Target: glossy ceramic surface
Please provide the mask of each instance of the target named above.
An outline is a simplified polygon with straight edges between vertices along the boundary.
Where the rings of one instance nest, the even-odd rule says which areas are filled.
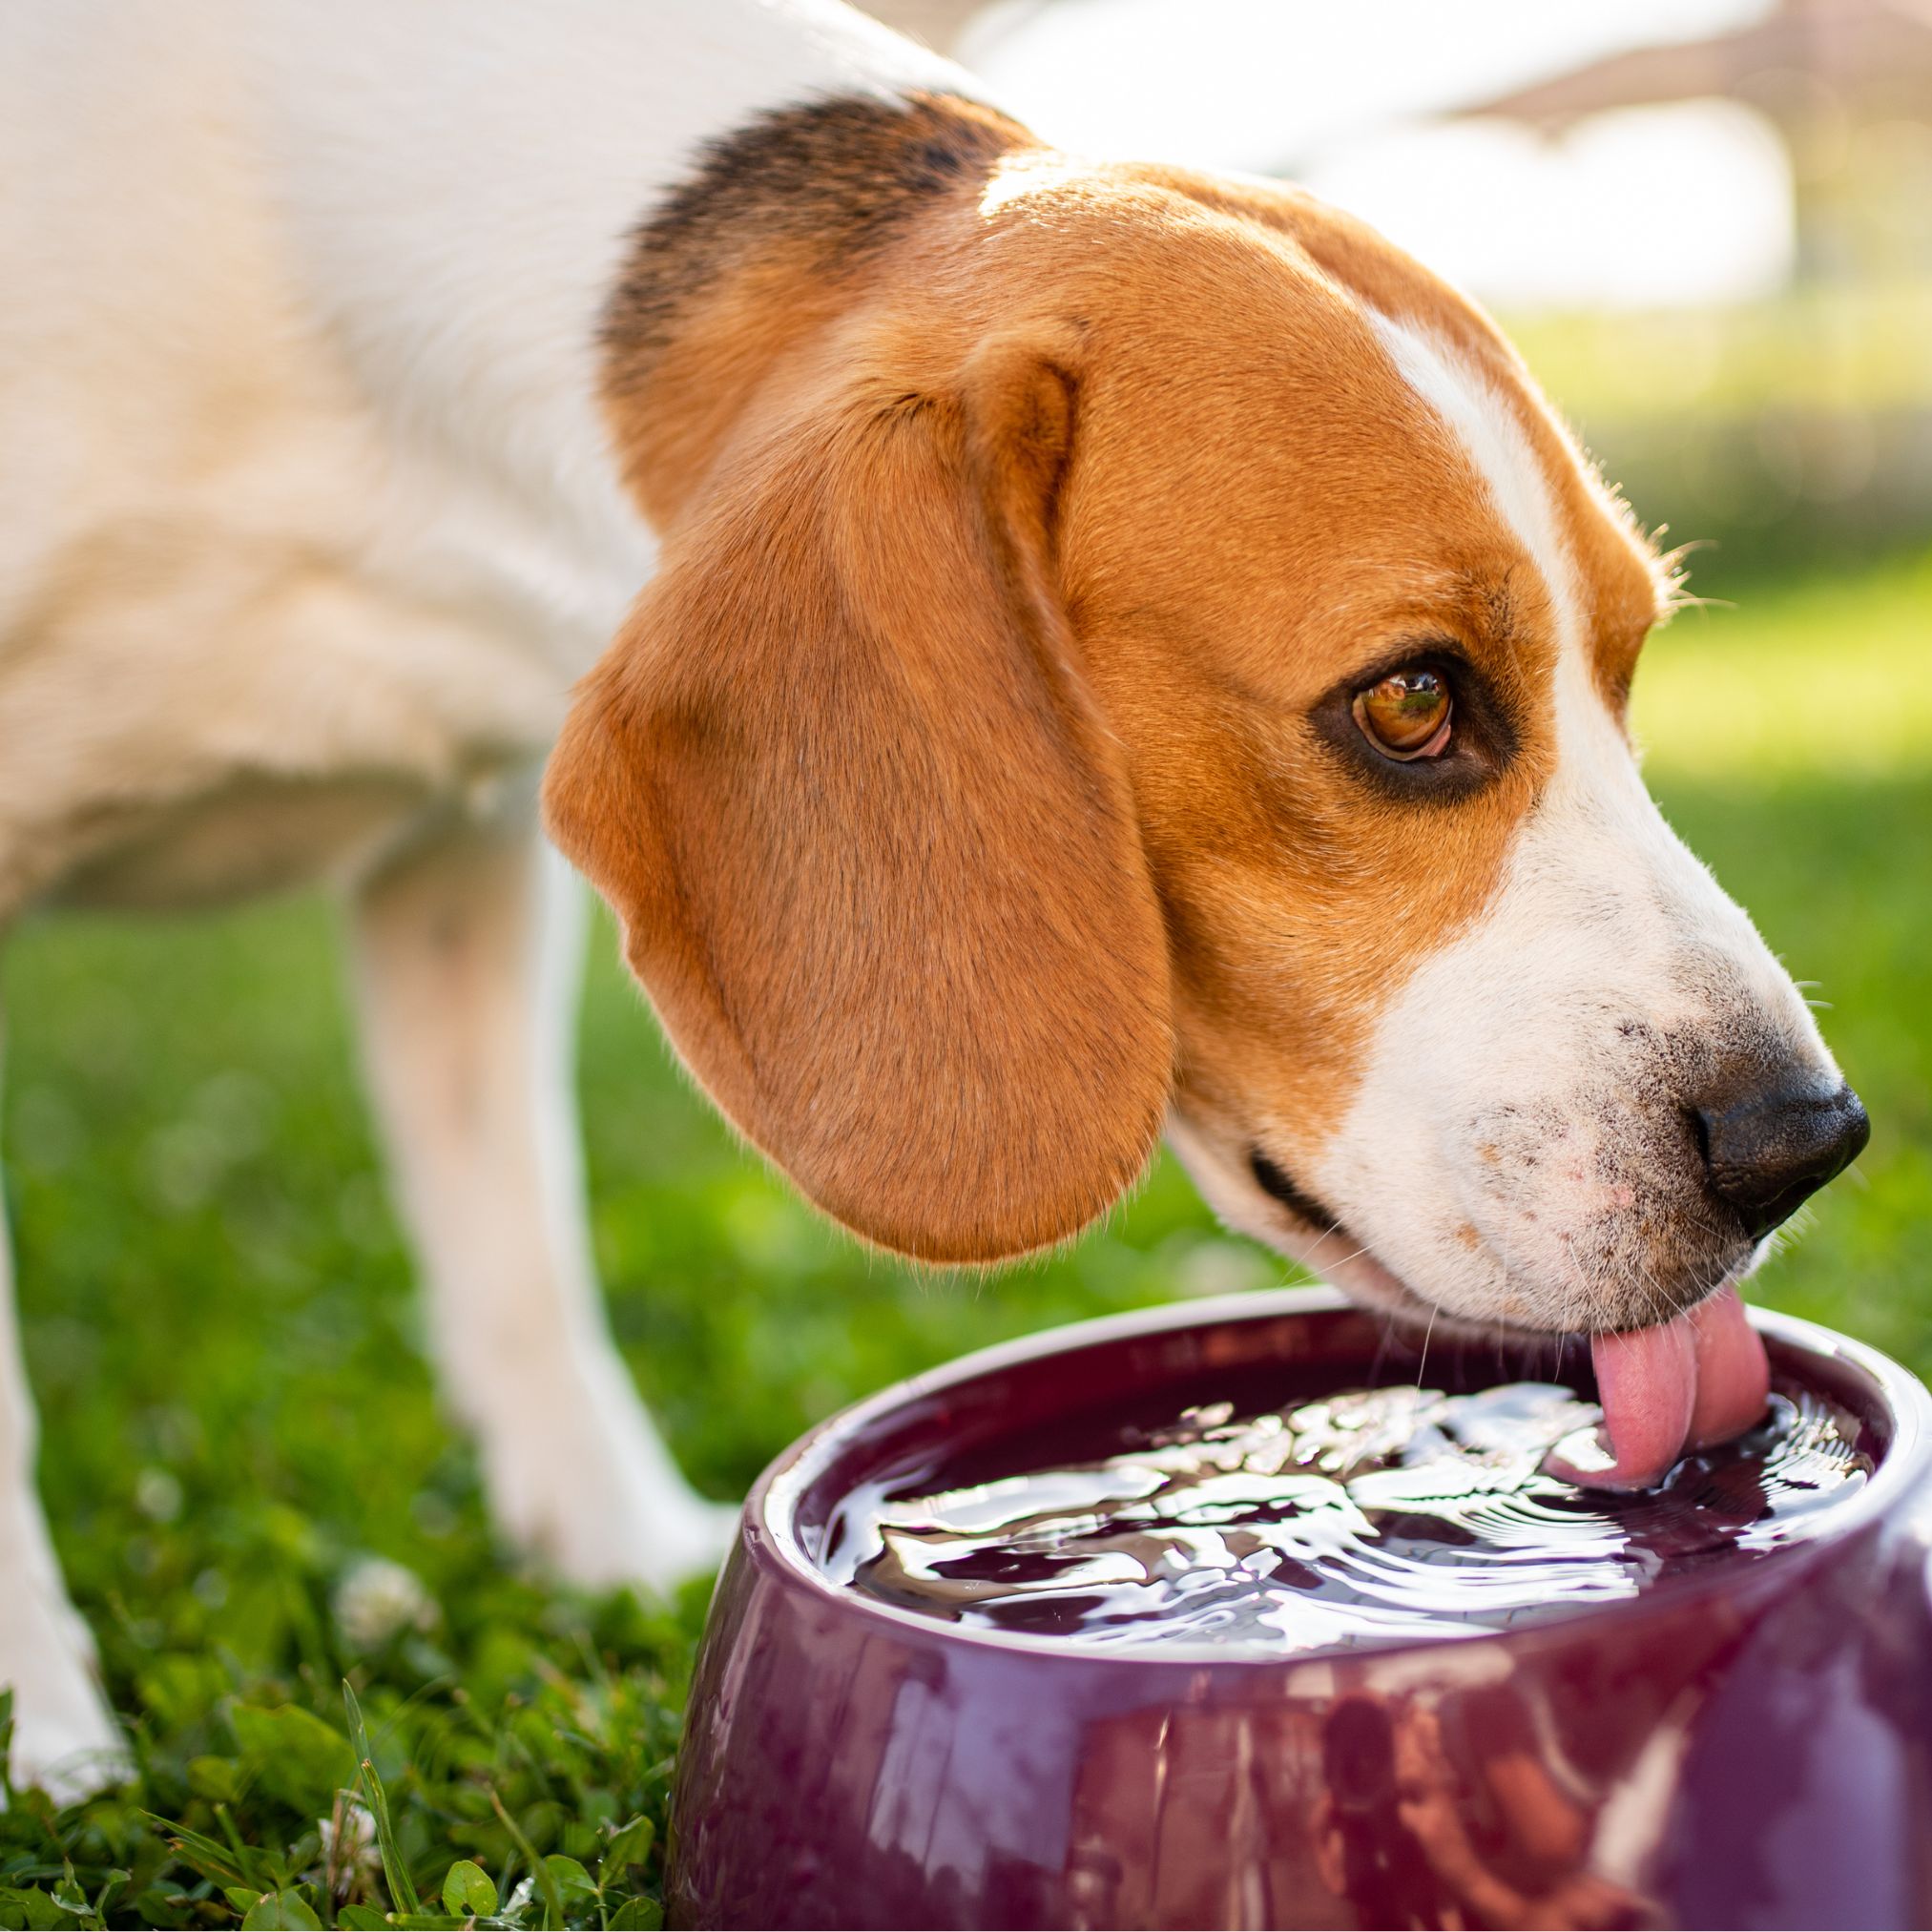
[[[814,1557],[835,1504],[858,1483],[944,1446],[1046,1431],[1107,1395],[1210,1401],[1232,1379],[1278,1368],[1301,1389],[1415,1378],[1416,1362],[1387,1354],[1380,1327],[1319,1290],[1201,1303],[1067,1330],[964,1361],[835,1417],[772,1465],[751,1495],[701,1653],[674,1809],[668,1904],[675,1924],[740,1926],[1907,1925],[1932,1923],[1932,1399],[1916,1380],[1871,1351],[1807,1324],[1758,1313],[1778,1387],[1821,1393],[1855,1417],[1878,1472],[1808,1543],[1561,1619],[1479,1636],[1292,1657],[1106,1651],[933,1622],[828,1583]],[[1446,1354],[1439,1337],[1427,1367],[1431,1384],[1478,1385],[1518,1366]]]

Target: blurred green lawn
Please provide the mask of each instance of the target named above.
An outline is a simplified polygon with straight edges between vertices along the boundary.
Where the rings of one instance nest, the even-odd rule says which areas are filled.
[[[659,1818],[697,1611],[574,1597],[518,1572],[491,1548],[470,1458],[435,1411],[415,1305],[355,1087],[331,909],[302,901],[187,924],[52,921],[22,931],[6,956],[8,1182],[28,1353],[44,1421],[43,1488],[74,1592],[99,1633],[114,1703],[130,1719],[143,1769],[133,1792],[60,1816],[28,1794],[0,1816],[0,1924],[84,1922],[45,1895],[104,1901],[110,1922],[235,1922],[253,1895],[293,1887],[326,1918],[317,1827],[348,1770],[340,1679],[361,1690],[409,1863],[430,1905],[451,1859],[474,1856],[508,1889],[533,1852],[571,1858],[606,1885],[602,1907],[567,1864],[549,1869],[571,1917],[649,1923],[658,1854],[608,1837],[634,1815]],[[1932,1282],[1920,1245],[1932,1220],[1932,555],[1684,614],[1656,642],[1639,681],[1638,721],[1668,814],[1829,1007],[1822,1024],[1875,1119],[1871,1150],[1754,1286],[1758,1298],[1839,1324],[1932,1371]],[[619,1342],[688,1468],[713,1493],[733,1495],[807,1422],[890,1380],[997,1338],[1172,1296],[1284,1279],[1283,1264],[1219,1235],[1169,1160],[1122,1212],[1064,1257],[985,1280],[926,1276],[858,1251],[742,1154],[675,1073],[603,931],[592,947],[582,1061],[597,1247]],[[345,1631],[337,1591],[371,1552],[408,1567],[434,1606],[425,1628]],[[140,1807],[203,1834],[175,1853]],[[386,1903],[381,1876],[359,1867],[358,1898]]]

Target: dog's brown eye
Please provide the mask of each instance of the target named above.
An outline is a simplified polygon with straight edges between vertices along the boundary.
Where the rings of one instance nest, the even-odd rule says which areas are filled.
[[[1448,748],[1451,733],[1452,697],[1446,682],[1434,671],[1416,668],[1396,671],[1355,696],[1352,712],[1360,728],[1381,755],[1403,761],[1439,757]]]

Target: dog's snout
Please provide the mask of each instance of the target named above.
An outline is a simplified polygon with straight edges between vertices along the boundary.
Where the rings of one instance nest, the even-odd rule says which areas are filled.
[[[1845,1084],[1827,1093],[1787,1083],[1712,1109],[1697,1110],[1702,1140],[1713,1190],[1739,1215],[1748,1235],[1757,1240],[1783,1222],[1812,1195],[1851,1164],[1869,1139],[1869,1119],[1857,1094]]]

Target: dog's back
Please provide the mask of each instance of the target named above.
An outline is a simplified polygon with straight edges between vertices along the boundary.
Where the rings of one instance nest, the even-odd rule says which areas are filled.
[[[287,276],[239,81],[239,52],[218,9],[78,6],[10,8],[0,22],[6,197],[0,274],[10,293],[0,319],[0,911],[103,866],[149,895],[233,882],[273,858],[234,820],[164,829],[192,803],[255,780],[313,775],[332,731],[321,697],[332,660],[381,661],[355,624],[348,561],[365,538],[378,444]]]
[[[437,798],[471,790],[541,754],[556,728],[567,685],[593,658],[651,568],[652,544],[618,486],[594,405],[596,321],[630,231],[717,128],[870,58],[848,15],[723,7],[307,4],[307,0],[58,0],[0,12],[0,919],[36,896],[173,904],[356,866]]]

